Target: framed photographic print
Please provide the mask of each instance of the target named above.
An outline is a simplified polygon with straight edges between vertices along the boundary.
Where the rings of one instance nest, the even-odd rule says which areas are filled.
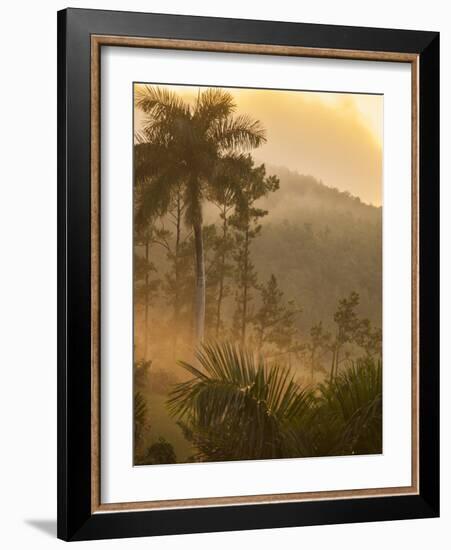
[[[439,197],[439,34],[431,32],[70,9],[58,13],[58,182],[59,204],[58,537],[74,540],[432,517],[439,515],[438,203]]]

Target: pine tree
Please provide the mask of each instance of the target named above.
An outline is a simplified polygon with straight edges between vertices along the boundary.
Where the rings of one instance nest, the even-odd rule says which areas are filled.
[[[144,325],[143,359],[148,359],[149,337],[149,312],[151,303],[156,297],[161,284],[161,280],[152,276],[158,271],[150,258],[151,247],[155,230],[153,224],[149,224],[142,232],[135,232],[134,252],[134,305],[141,305],[143,309]]]
[[[320,366],[322,357],[330,348],[330,342],[331,336],[330,332],[326,332],[323,327],[321,320],[319,323],[311,327],[310,332],[310,340],[306,346],[306,348],[310,353],[311,384],[314,384],[315,380],[315,372]]]
[[[297,332],[295,325],[296,316],[301,310],[296,307],[294,301],[289,301],[285,303],[284,294],[279,288],[276,277],[272,274],[269,279],[266,285],[260,285],[261,306],[252,319],[257,342],[257,348],[260,352],[265,344],[275,346],[279,353],[289,352],[292,347],[294,338]]]
[[[266,170],[263,164],[254,168],[252,159],[248,156],[249,173],[242,185],[241,192],[237,202],[236,212],[229,220],[234,229],[234,258],[236,265],[235,279],[237,288],[236,295],[236,308],[233,326],[236,339],[244,346],[246,342],[246,336],[247,326],[252,317],[250,306],[252,299],[252,291],[258,288],[257,275],[251,257],[251,242],[261,233],[260,219],[267,215],[267,211],[255,207],[255,203],[258,199],[276,191],[279,187],[279,179],[274,176],[266,176]]]
[[[212,333],[217,340],[220,329],[224,327],[222,312],[224,301],[230,294],[230,286],[227,281],[233,276],[233,264],[230,257],[234,247],[234,240],[230,229],[230,218],[237,206],[237,202],[241,200],[243,182],[249,177],[252,166],[247,157],[240,155],[230,155],[220,160],[215,173],[216,183],[209,198],[219,211],[220,222],[214,245],[214,267],[211,271],[210,280],[216,287],[216,294],[214,298],[214,316],[211,320],[213,329]]]
[[[345,344],[355,342],[357,332],[361,326],[361,322],[357,316],[356,309],[360,302],[360,295],[353,290],[348,297],[339,301],[337,310],[334,315],[334,319],[336,326],[336,333],[335,338],[331,345],[332,357],[330,376],[331,381],[337,375],[339,366],[341,360],[340,353]]]
[[[382,350],[382,330],[379,328],[373,328],[369,319],[362,319],[360,322],[355,333],[354,339],[355,343],[363,349],[367,358],[371,358],[375,356],[381,356]]]

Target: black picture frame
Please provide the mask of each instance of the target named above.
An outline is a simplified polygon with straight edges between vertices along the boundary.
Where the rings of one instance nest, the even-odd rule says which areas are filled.
[[[439,33],[431,32],[305,24],[77,9],[69,9],[58,12],[58,537],[65,540],[79,540],[285,527],[294,526],[437,517],[439,513]],[[91,172],[91,131],[90,102],[92,35],[105,35],[292,46],[343,50],[410,53],[419,55],[419,111],[418,128],[419,150],[419,334],[419,495],[409,495],[211,507],[92,513],[91,504],[91,245]]]

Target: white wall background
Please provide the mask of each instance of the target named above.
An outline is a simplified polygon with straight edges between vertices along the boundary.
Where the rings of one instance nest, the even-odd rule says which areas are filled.
[[[0,336],[1,377],[0,386],[0,545],[11,550],[18,548],[48,549],[64,544],[56,539],[56,126],[56,11],[68,5],[56,0],[39,3],[28,1],[4,4],[2,11],[0,111]],[[204,0],[188,3],[184,0],[124,1],[117,0],[80,2],[72,0],[70,6],[305,22],[435,30],[441,32],[441,60],[442,242],[442,330],[442,519],[227,533],[84,543],[83,547],[142,548],[152,543],[154,549],[222,549],[251,547],[268,548],[309,547],[354,550],[402,546],[410,549],[443,548],[451,537],[451,421],[451,401],[449,397],[451,350],[450,345],[451,311],[450,288],[445,282],[451,280],[451,219],[450,166],[451,22],[446,3],[441,0],[398,2],[378,0],[377,4],[355,0],[309,2],[232,0],[221,3]]]

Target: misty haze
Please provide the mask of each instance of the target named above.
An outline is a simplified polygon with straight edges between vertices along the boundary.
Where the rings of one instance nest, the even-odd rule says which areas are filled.
[[[383,97],[376,95],[134,84],[134,465],[371,454],[382,453],[382,141]]]

